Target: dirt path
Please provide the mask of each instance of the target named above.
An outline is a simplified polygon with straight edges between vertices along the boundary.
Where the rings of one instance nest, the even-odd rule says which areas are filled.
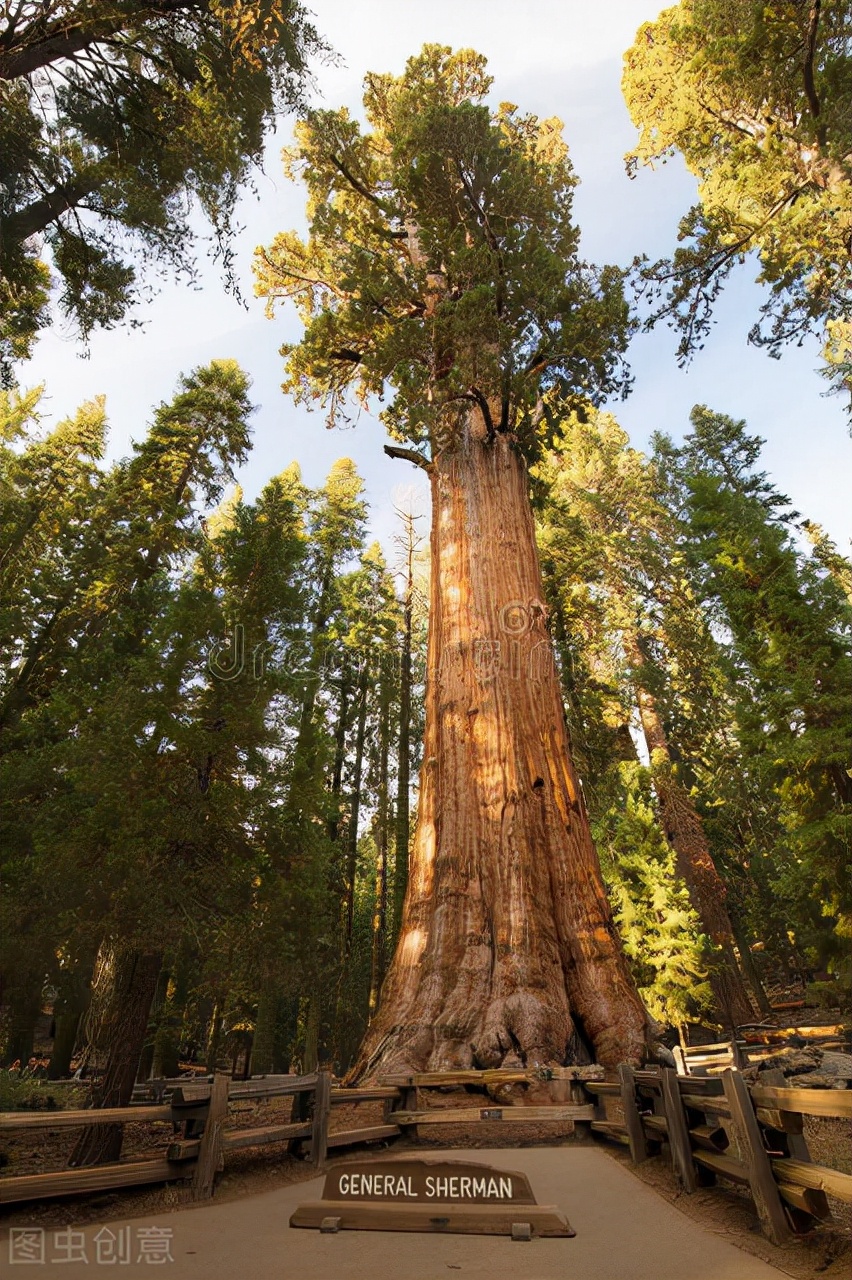
[[[95,1268],[129,1245],[130,1260],[121,1274],[148,1274],[148,1265],[161,1265],[160,1275],[178,1280],[229,1280],[246,1273],[259,1280],[367,1280],[434,1280],[455,1275],[472,1280],[564,1280],[567,1275],[589,1280],[757,1280],[775,1280],[788,1274],[741,1250],[685,1216],[598,1149],[561,1147],[441,1152],[443,1158],[471,1159],[527,1173],[539,1203],[555,1204],[563,1210],[577,1233],[576,1238],[514,1242],[502,1237],[348,1232],[332,1235],[288,1228],[288,1218],[297,1204],[321,1197],[322,1179],[301,1182],[248,1198],[130,1220],[112,1220],[104,1230],[95,1223],[76,1228],[71,1238],[50,1229],[31,1239],[32,1250],[44,1245],[45,1263],[29,1261],[29,1275],[51,1273],[69,1280],[94,1280]],[[9,1231],[3,1231],[2,1256],[4,1268],[11,1262]]]

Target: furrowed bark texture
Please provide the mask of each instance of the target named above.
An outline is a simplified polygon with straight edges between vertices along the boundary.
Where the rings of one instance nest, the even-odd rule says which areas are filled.
[[[468,423],[457,442],[437,455],[432,468],[431,599],[425,742],[415,839],[401,933],[379,1007],[351,1076],[373,1076],[390,1071],[498,1066],[502,1063],[557,1064],[595,1059],[605,1065],[642,1060],[649,1026],[616,933],[573,764],[545,613],[525,464],[508,434],[490,438],[477,421]]]

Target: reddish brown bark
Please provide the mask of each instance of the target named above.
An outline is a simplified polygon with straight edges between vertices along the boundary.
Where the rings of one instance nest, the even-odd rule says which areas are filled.
[[[720,953],[708,976],[719,1011],[726,1025],[732,1027],[752,1021],[755,1015],[736,957],[734,933],[726,905],[727,889],[713,861],[701,819],[689,794],[674,774],[667,736],[654,696],[643,687],[641,679],[636,681],[636,692],[642,727],[652,766],[652,774],[664,833],[675,854],[677,869],[685,884],[704,931]],[[640,673],[645,662],[635,635],[624,633],[625,651],[636,673]]]
[[[432,564],[425,744],[411,872],[397,950],[353,1076],[403,1070],[493,1067],[508,1061],[543,1065],[595,1059],[607,1065],[642,1060],[649,1026],[615,930],[571,754],[544,606],[525,465],[509,434],[488,436],[477,414],[432,464]]]

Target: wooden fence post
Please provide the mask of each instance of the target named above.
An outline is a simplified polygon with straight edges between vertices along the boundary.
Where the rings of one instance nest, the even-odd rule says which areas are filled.
[[[724,1092],[731,1115],[732,1124],[740,1151],[740,1158],[747,1168],[751,1192],[764,1233],[774,1244],[781,1245],[790,1238],[790,1229],[762,1137],[748,1089],[740,1073],[729,1068],[722,1073]]]
[[[317,1075],[317,1079],[314,1095],[310,1160],[319,1170],[326,1162],[330,1110],[331,1088],[331,1077],[329,1072],[321,1071]]]
[[[791,1187],[781,1183],[780,1193],[789,1206],[789,1211],[800,1210],[821,1221],[830,1220],[832,1215],[825,1192],[814,1189]],[[790,1158],[811,1164],[811,1156],[803,1131],[803,1117],[795,1113],[786,1113],[782,1110],[776,1119],[785,1127],[781,1130]],[[760,1073],[759,1084],[777,1088],[790,1088],[789,1083],[781,1070],[774,1068]]]
[[[192,1184],[192,1199],[208,1198],[212,1195],[215,1175],[222,1167],[222,1139],[221,1132],[228,1110],[229,1078],[225,1073],[216,1073],[211,1088],[210,1101],[204,1129],[200,1142],[198,1158]]]
[[[661,1073],[661,1090],[673,1168],[686,1193],[690,1194],[696,1190],[697,1181],[685,1111],[681,1098],[677,1072],[670,1068],[662,1068]]]
[[[633,1069],[628,1064],[620,1064],[618,1070],[621,1091],[620,1095],[631,1156],[634,1165],[640,1163],[647,1159],[648,1151],[646,1138],[636,1099],[636,1092]]]

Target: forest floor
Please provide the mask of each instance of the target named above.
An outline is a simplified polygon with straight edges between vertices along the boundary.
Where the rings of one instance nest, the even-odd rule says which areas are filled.
[[[697,1224],[799,1280],[846,1280],[852,1255],[852,1207],[832,1199],[833,1221],[781,1248],[774,1247],[762,1236],[753,1203],[745,1190],[721,1184],[686,1196],[677,1185],[666,1153],[634,1167],[625,1148],[574,1134],[572,1122],[505,1126],[497,1121],[472,1125],[420,1126],[418,1137],[406,1136],[392,1142],[393,1152],[432,1154],[446,1148],[466,1149],[595,1146]],[[91,1194],[11,1207],[4,1212],[4,1226],[29,1226],[55,1230],[131,1218],[163,1216],[193,1206],[189,1185],[176,1184]],[[217,1178],[214,1204],[237,1200],[317,1177],[312,1165],[273,1146],[230,1152],[224,1173]],[[3,1176],[43,1173],[65,1168],[77,1133],[58,1129],[29,1134],[24,1130],[10,1134],[4,1145],[8,1159]],[[805,1118],[805,1134],[813,1161],[852,1174],[852,1152],[847,1125],[841,1120]],[[226,1127],[240,1128],[289,1122],[292,1098],[232,1102]],[[126,1124],[122,1158],[161,1157],[172,1130],[164,1123]],[[331,1114],[330,1133],[382,1123],[382,1104],[336,1105]],[[421,1106],[447,1107],[476,1105],[469,1092],[436,1090],[422,1095]],[[804,1010],[787,1025],[830,1022],[837,1016]],[[332,1154],[333,1159],[364,1159],[364,1148]],[[369,1151],[384,1151],[389,1144],[377,1142]]]
[[[569,1123],[563,1126],[533,1124],[512,1127],[511,1133],[498,1123],[421,1128],[421,1137],[393,1141],[393,1153],[430,1154],[447,1147],[469,1149],[592,1146],[602,1151],[696,1223],[799,1280],[840,1280],[848,1275],[852,1233],[850,1206],[832,1203],[836,1221],[781,1248],[771,1245],[761,1234],[753,1204],[739,1189],[720,1186],[686,1196],[679,1189],[666,1156],[654,1156],[638,1167],[632,1165],[626,1149],[571,1135]],[[190,1187],[172,1185],[66,1198],[60,1201],[29,1203],[6,1211],[4,1225],[39,1227],[49,1230],[144,1217],[157,1218],[192,1206]],[[214,1204],[237,1200],[317,1177],[308,1162],[269,1147],[230,1153],[224,1173],[217,1179]],[[5,1175],[41,1172],[64,1167],[74,1136],[59,1130],[38,1137],[16,1134]],[[841,1121],[808,1120],[806,1134],[814,1160],[852,1173],[848,1135]],[[233,1105],[229,1124],[238,1128],[249,1122],[266,1124],[287,1122],[290,1099]],[[163,1154],[164,1125],[127,1125],[124,1156],[148,1157]],[[337,1106],[332,1113],[331,1133],[380,1122],[381,1105]],[[440,1094],[440,1106],[471,1105],[469,1093]],[[333,1158],[364,1159],[364,1149]],[[370,1149],[384,1150],[384,1143]]]

